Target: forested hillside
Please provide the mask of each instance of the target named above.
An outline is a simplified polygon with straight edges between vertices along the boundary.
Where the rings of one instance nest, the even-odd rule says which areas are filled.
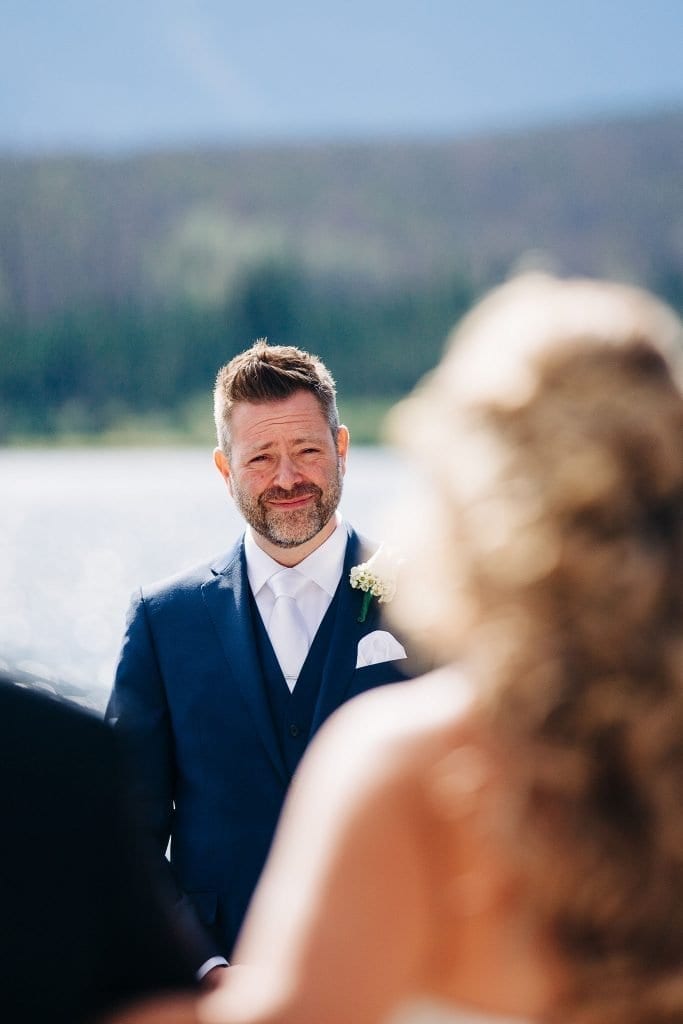
[[[0,154],[0,440],[50,433],[104,431],[134,415],[189,431],[194,421],[194,396],[206,394],[219,363],[263,333],[274,342],[297,342],[318,352],[330,363],[345,396],[373,400],[402,394],[438,357],[447,329],[478,293],[526,262],[539,262],[563,272],[597,274],[644,283],[683,307],[683,111],[655,116],[480,139],[238,148],[138,154],[118,158],[70,157],[19,158]]]

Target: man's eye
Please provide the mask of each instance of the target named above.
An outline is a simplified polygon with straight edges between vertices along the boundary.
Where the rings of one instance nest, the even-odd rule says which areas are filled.
[[[252,465],[256,463],[265,462],[269,456],[262,454],[256,456],[249,460],[249,465]]]
[[[320,450],[319,448],[315,447],[309,447],[304,449],[303,448],[302,454],[317,454]]]

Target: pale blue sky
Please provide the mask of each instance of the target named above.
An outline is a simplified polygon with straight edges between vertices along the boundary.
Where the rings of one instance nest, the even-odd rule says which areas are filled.
[[[0,147],[19,149],[107,149],[263,139],[412,136],[488,131],[572,119],[683,106],[683,0],[354,0],[242,0],[2,0],[0,11]]]

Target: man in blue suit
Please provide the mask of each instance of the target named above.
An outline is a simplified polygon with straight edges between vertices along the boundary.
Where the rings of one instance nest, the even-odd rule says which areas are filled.
[[[218,442],[214,460],[248,526],[236,546],[217,560],[140,591],[132,604],[107,717],[128,736],[137,768],[137,781],[144,819],[154,836],[161,864],[170,837],[170,864],[179,892],[179,912],[203,939],[203,962],[196,966],[201,977],[226,963],[267,854],[288,785],[309,740],[325,719],[342,703],[365,689],[406,678],[406,650],[382,625],[379,605],[350,584],[350,571],[374,552],[338,514],[349,440],[348,430],[338,422],[334,381],[319,359],[291,346],[270,346],[262,339],[221,369],[213,392]]]

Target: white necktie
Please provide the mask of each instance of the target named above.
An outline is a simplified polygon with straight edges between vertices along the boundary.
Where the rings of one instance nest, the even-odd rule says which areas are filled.
[[[267,627],[270,640],[290,691],[293,690],[309,649],[310,641],[305,622],[297,603],[296,596],[308,583],[308,579],[295,569],[283,569],[272,576],[267,582],[276,598]]]

